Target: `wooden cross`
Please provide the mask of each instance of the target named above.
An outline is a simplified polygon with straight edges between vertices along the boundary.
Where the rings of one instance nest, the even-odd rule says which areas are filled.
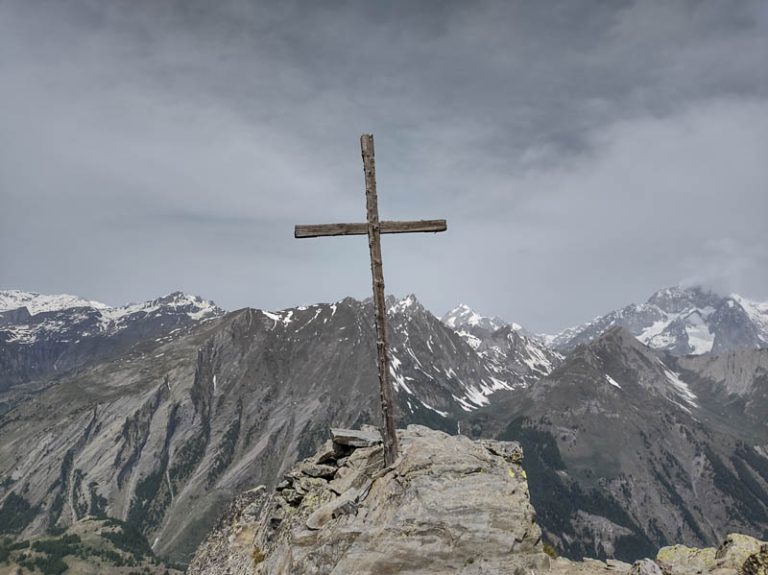
[[[383,426],[384,453],[386,466],[394,463],[398,453],[398,443],[395,430],[394,417],[393,389],[390,379],[387,343],[386,307],[380,240],[380,233],[441,232],[447,229],[446,220],[394,221],[379,221],[376,185],[373,135],[365,134],[361,136],[361,146],[364,169],[367,210],[367,223],[348,223],[313,225],[296,225],[295,230],[295,238],[346,235],[367,235],[369,243],[377,340],[378,367]]]

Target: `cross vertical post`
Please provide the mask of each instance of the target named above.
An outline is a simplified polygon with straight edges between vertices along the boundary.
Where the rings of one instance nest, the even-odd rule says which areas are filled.
[[[380,394],[382,414],[385,464],[390,466],[397,457],[399,449],[394,420],[393,392],[389,369],[385,294],[380,239],[380,230],[375,173],[375,161],[373,135],[364,133],[361,137],[361,148],[364,167],[368,229],[368,240],[370,252],[375,320],[377,332],[377,350]]]
[[[296,238],[307,238],[346,235],[367,235],[369,243],[373,289],[373,298],[377,338],[376,343],[380,393],[383,427],[382,432],[384,447],[385,464],[390,465],[394,463],[399,451],[394,419],[394,392],[390,378],[387,333],[387,319],[380,239],[381,234],[409,233],[414,232],[441,232],[447,229],[446,220],[386,221],[379,221],[375,172],[375,165],[373,135],[364,133],[361,137],[361,150],[364,167],[367,215],[367,223],[343,223],[312,225],[296,225],[294,234]]]

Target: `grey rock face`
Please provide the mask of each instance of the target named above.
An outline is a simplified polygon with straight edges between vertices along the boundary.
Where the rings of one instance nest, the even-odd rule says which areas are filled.
[[[745,302],[730,298],[726,298],[716,309],[710,318],[711,331],[715,334],[712,350],[713,355],[736,349],[746,349],[758,347],[766,347],[768,343],[764,329],[764,323],[756,320],[765,319],[749,313],[749,309],[744,306]]]
[[[716,307],[720,302],[720,297],[713,293],[698,287],[687,288],[675,287],[660,290],[652,295],[648,300],[648,304],[656,306],[661,310],[667,313],[679,313],[694,308]]]
[[[717,566],[716,555],[716,550],[712,548],[697,549],[678,544],[678,545],[664,547],[658,551],[656,558],[656,562],[665,572],[686,573],[694,574],[701,573],[713,570]]]
[[[768,349],[730,351],[717,355],[693,356],[676,359],[676,366],[682,377],[710,408],[720,416],[743,428],[748,428],[758,432],[758,437],[768,431]]]
[[[546,561],[541,552],[540,532],[534,521],[533,510],[527,502],[527,489],[522,467],[463,437],[453,437],[421,427],[410,427],[402,435],[402,458],[391,468],[382,468],[381,447],[361,448],[340,468],[346,489],[338,489],[332,482],[315,484],[297,507],[277,496],[264,508],[265,528],[256,534],[257,545],[265,557],[257,573],[396,573],[477,572],[509,561],[509,553],[518,553],[532,563]],[[499,444],[495,452],[515,451],[514,447]],[[299,467],[303,474],[312,469],[313,463],[309,462]],[[280,525],[274,532],[269,526],[280,519]]]
[[[561,559],[554,561],[543,552],[541,537],[528,496],[527,484],[519,446],[511,442],[488,441],[474,442],[461,436],[452,436],[420,426],[410,426],[399,434],[403,451],[393,466],[384,468],[381,446],[358,448],[342,462],[337,462],[337,475],[329,481],[313,482],[299,502],[285,498],[285,489],[272,494],[260,507],[256,517],[234,511],[235,519],[224,523],[209,537],[196,554],[188,570],[189,575],[304,574],[369,575],[391,573],[426,574],[520,574],[534,572],[571,573],[615,573],[620,564],[609,565],[596,561],[578,564]],[[317,457],[302,462],[287,478],[294,484],[307,478],[306,471],[316,464]]]
[[[520,446],[514,442],[482,440],[474,441],[413,425],[398,432],[403,449],[393,466],[384,467],[381,445],[357,448],[332,443],[341,456],[331,463],[337,474],[320,481],[308,473],[328,451],[328,445],[287,473],[285,483],[269,495],[264,489],[252,490],[239,498],[197,551],[188,570],[189,575],[375,575],[391,573],[415,575],[524,575],[543,573],[558,575],[765,575],[768,564],[768,544],[733,533],[717,548],[694,549],[678,545],[661,549],[654,560],[646,558],[632,564],[591,559],[573,561],[546,555],[530,501]]]
[[[461,410],[472,410],[489,403],[488,397],[496,391],[513,389],[525,385],[524,377],[512,367],[516,360],[511,356],[500,358],[498,364],[489,361],[485,354],[470,340],[445,325],[421,306],[413,295],[398,301],[391,298],[388,302],[388,318],[391,328],[390,352],[393,380],[396,390],[411,392],[419,401],[401,401],[402,410],[418,416],[418,412],[425,410],[438,415],[457,403],[461,406]],[[443,427],[434,419],[428,423],[434,427]],[[447,392],[452,396],[450,400],[446,399]]]

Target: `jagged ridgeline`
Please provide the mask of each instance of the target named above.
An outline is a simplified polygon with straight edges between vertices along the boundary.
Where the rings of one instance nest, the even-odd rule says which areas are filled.
[[[155,301],[124,308],[93,307],[91,301],[27,303],[36,312],[0,311],[0,530],[14,542],[62,536],[85,520],[112,518],[145,539],[154,554],[173,562],[186,562],[234,496],[261,483],[273,488],[294,462],[311,453],[327,439],[329,426],[354,427],[380,419],[371,303],[351,300],[274,312],[246,309],[227,314],[202,299],[175,294]],[[547,541],[568,556],[637,558],[668,542],[715,545],[723,532],[741,532],[761,537],[768,528],[767,386],[768,358],[765,350],[745,349],[716,355],[678,357],[644,346],[628,332],[618,328],[562,354],[518,326],[464,312],[443,323],[411,297],[389,301],[393,376],[401,425],[418,423],[453,434],[517,440],[525,445],[532,500]]]
[[[651,551],[675,541],[698,546],[714,545],[724,531],[741,532],[764,538],[768,535],[768,481],[766,450],[768,404],[765,400],[768,350],[743,351],[750,359],[734,357],[734,352],[717,357],[678,358],[656,354],[622,328],[613,328],[591,344],[576,348],[557,369],[530,388],[473,413],[470,418],[477,433],[518,440],[526,451],[532,499],[547,538],[570,557],[619,557],[627,560],[652,555]],[[716,372],[722,379],[710,377]]]
[[[274,313],[249,309],[188,322],[181,328],[169,321],[170,330],[137,340],[127,351],[117,345],[113,354],[70,371],[41,378],[20,372],[3,398],[8,409],[1,421],[0,471],[3,478],[3,509],[18,518],[12,531],[25,535],[63,528],[87,516],[116,517],[145,535],[157,554],[179,561],[186,560],[225,506],[241,490],[260,483],[273,484],[286,468],[326,439],[329,425],[354,426],[379,420],[374,334],[369,304],[349,299],[334,304],[313,306]],[[390,302],[393,377],[398,393],[399,412],[403,421],[417,421],[455,433],[465,412],[486,404],[492,392],[524,385],[534,370],[550,370],[546,357],[559,358],[531,339],[530,348],[546,360],[532,368],[520,358],[504,362],[503,353],[527,353],[524,340],[514,337],[507,348],[496,350],[493,363],[411,298]],[[45,347],[52,330],[25,345]],[[57,323],[64,313],[82,314],[79,310],[57,310]],[[56,341],[72,337],[57,331]]]

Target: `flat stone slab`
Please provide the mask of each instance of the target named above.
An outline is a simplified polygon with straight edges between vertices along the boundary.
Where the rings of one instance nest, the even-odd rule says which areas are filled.
[[[358,448],[369,447],[383,443],[382,442],[381,434],[377,431],[359,430],[336,428],[332,428],[330,432],[332,440],[335,444]]]
[[[302,473],[310,477],[316,478],[331,479],[336,474],[337,470],[335,466],[323,464],[309,464],[311,465],[306,465],[301,468]]]

